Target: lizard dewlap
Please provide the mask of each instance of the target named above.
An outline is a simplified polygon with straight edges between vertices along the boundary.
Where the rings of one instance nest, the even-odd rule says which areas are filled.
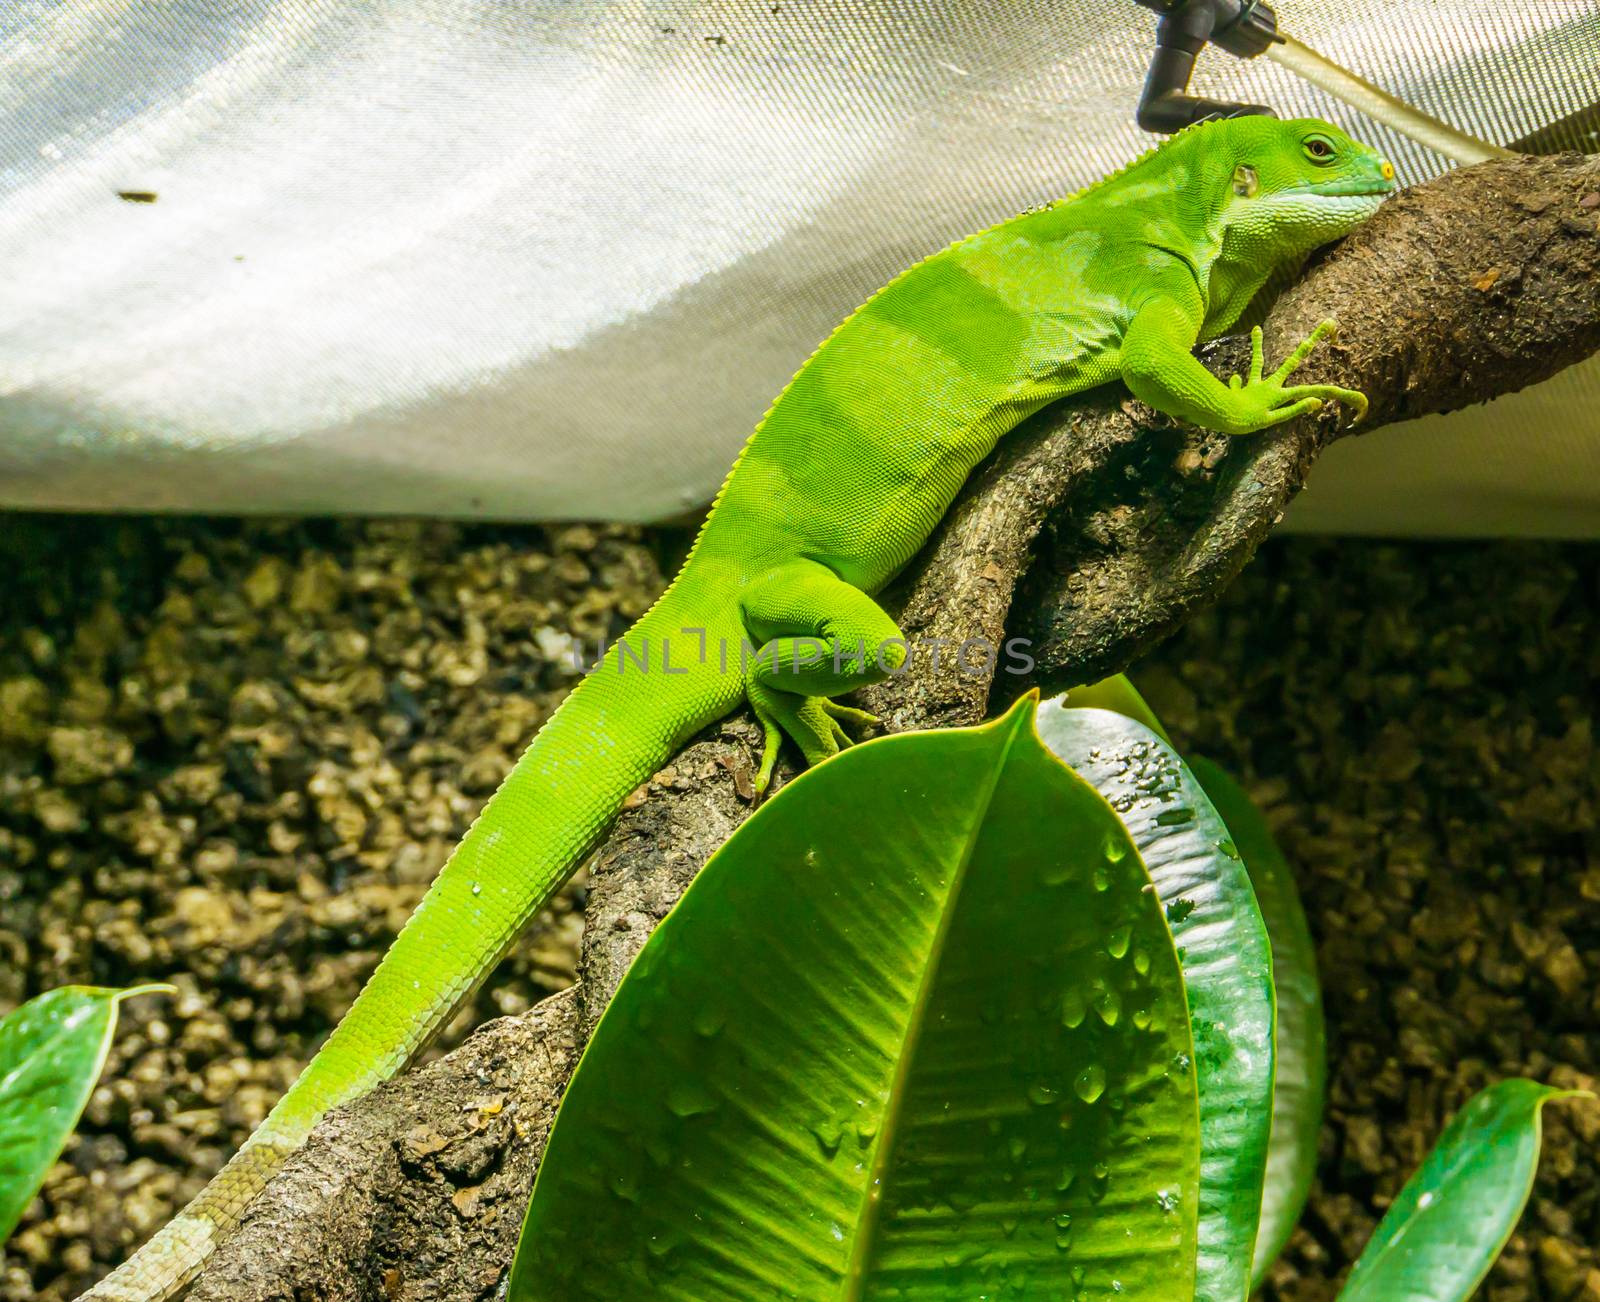
[[[1327,122],[1248,117],[1194,126],[1099,184],[951,245],[898,276],[835,329],[774,402],[736,461],[689,557],[666,593],[565,701],[491,798],[342,1022],[246,1145],[177,1219],[85,1297],[153,1302],[180,1288],[326,1110],[366,1091],[404,1066],[474,990],[519,933],[595,847],[622,801],[695,733],[748,700],[765,731],[757,788],[766,788],[783,735],[815,764],[849,743],[844,725],[867,718],[833,699],[900,669],[908,644],[873,597],[924,544],[966,479],[1006,432],[1044,405],[1118,378],[1140,399],[1169,414],[1227,434],[1246,435],[1339,401],[1363,412],[1361,394],[1329,385],[1292,385],[1288,378],[1334,325],[1326,321],[1269,375],[1255,330],[1251,374],[1223,384],[1193,357],[1195,343],[1230,329],[1268,279],[1367,220],[1394,186],[1390,164]]]

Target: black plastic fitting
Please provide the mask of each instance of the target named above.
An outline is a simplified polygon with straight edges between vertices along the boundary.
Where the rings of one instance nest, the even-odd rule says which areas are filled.
[[[1267,106],[1213,100],[1186,94],[1195,61],[1208,42],[1242,58],[1255,57],[1280,40],[1273,8],[1263,0],[1136,0],[1161,16],[1157,28],[1157,47],[1149,69],[1137,113],[1138,126],[1150,132],[1171,133],[1206,119],[1274,114]]]

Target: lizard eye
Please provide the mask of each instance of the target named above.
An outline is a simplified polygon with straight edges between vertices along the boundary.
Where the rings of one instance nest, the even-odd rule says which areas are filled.
[[[1306,139],[1303,146],[1305,152],[1314,162],[1329,162],[1335,155],[1335,150],[1333,146],[1326,138],[1319,136],[1313,136]]]

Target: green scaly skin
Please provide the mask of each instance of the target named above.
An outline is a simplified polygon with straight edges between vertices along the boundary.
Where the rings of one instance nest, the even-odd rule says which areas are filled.
[[[1272,374],[1263,376],[1259,330],[1250,377],[1221,384],[1191,354],[1195,344],[1229,329],[1268,278],[1365,221],[1393,188],[1393,168],[1329,123],[1251,117],[1193,127],[1082,194],[1001,223],[914,265],[843,322],[782,392],[741,453],[686,564],[666,593],[558,710],[492,797],[350,1010],[299,1079],[237,1155],[180,1216],[85,1298],[153,1302],[180,1288],[326,1110],[363,1093],[404,1066],[476,987],[520,932],[597,845],[621,802],[695,733],[749,700],[766,731],[757,788],[765,789],[784,733],[816,764],[849,742],[841,723],[866,718],[831,699],[893,673],[908,654],[896,626],[872,598],[923,545],[969,474],[1005,433],[1042,406],[1120,377],[1138,398],[1171,415],[1228,434],[1246,435],[1337,401],[1364,412],[1363,396],[1334,386],[1285,383],[1333,323],[1327,321]]]

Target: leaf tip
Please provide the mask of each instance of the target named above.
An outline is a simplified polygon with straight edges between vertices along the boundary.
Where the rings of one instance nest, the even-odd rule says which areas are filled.
[[[994,721],[996,727],[1020,730],[1027,724],[1031,724],[1037,713],[1040,701],[1040,690],[1036,687],[1029,689],[1020,695],[1000,718]]]
[[[113,1003],[119,1004],[126,999],[138,995],[159,993],[177,996],[179,992],[176,986],[167,982],[152,982],[129,987],[115,991],[112,997]]]

